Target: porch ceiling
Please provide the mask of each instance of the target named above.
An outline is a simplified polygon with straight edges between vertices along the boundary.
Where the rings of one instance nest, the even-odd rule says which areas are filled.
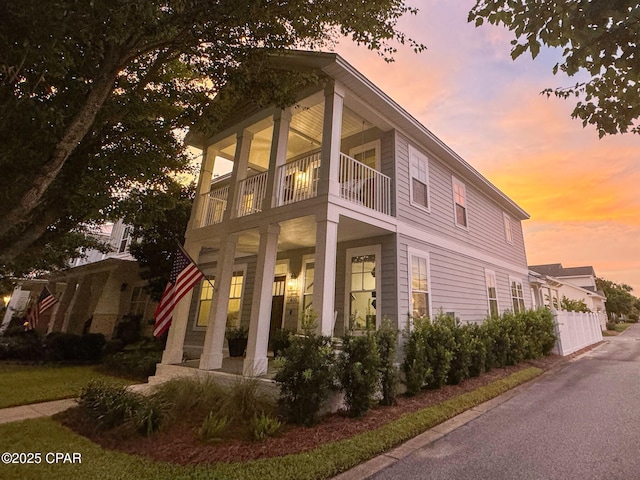
[[[278,250],[283,251],[314,247],[316,243],[316,222],[314,216],[307,216],[280,222],[281,229],[278,241]],[[341,216],[338,228],[338,242],[343,242],[374,237],[390,233],[386,230],[348,217]],[[238,242],[237,252],[241,255],[253,255],[257,253],[259,244],[259,233],[257,229],[242,233]]]

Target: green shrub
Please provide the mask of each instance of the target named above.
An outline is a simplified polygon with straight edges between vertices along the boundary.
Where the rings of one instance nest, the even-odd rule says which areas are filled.
[[[190,416],[202,418],[212,411],[221,411],[227,395],[224,389],[208,376],[200,378],[180,377],[171,379],[155,387],[152,395],[162,407],[167,425],[180,421],[187,411]]]
[[[427,324],[423,331],[426,335],[425,344],[426,363],[430,366],[430,375],[427,375],[426,384],[426,388],[439,388],[446,384],[455,347],[455,340],[452,331],[455,325],[455,320],[447,315],[439,313],[434,321]]]
[[[257,441],[261,441],[268,437],[273,437],[277,435],[282,428],[282,423],[276,418],[270,415],[262,414],[259,416],[254,416],[251,421],[251,429],[253,438]]]
[[[462,325],[457,321],[450,326],[454,342],[449,372],[447,382],[454,385],[459,383],[470,376],[470,371],[471,363],[474,359],[473,354],[474,345],[472,343],[472,335],[471,333],[473,326],[468,324]]]
[[[361,417],[368,411],[371,406],[379,384],[379,370],[380,360],[375,335],[368,331],[364,336],[347,335],[342,338],[342,350],[339,355],[337,365],[337,374],[345,399],[349,414],[354,417]]]
[[[158,404],[154,399],[145,397],[139,394],[129,391],[126,386],[111,385],[104,382],[92,380],[81,390],[78,403],[88,418],[92,420],[97,429],[109,429],[126,424],[130,424],[139,432],[147,435],[156,431],[161,424],[162,414]]]
[[[398,332],[397,328],[389,320],[384,320],[379,328],[376,332],[376,340],[380,362],[379,369],[380,373],[381,393],[382,397],[380,401],[381,405],[391,405],[395,404],[399,386],[399,376],[398,369],[395,363]]]
[[[275,409],[273,404],[259,387],[259,380],[255,378],[249,378],[239,377],[230,388],[226,390],[224,397],[225,399],[221,406],[222,413],[237,423],[248,423],[253,417],[262,415],[266,413],[272,413]]]
[[[162,350],[158,344],[149,340],[144,340],[135,344],[124,347],[123,350],[105,356],[103,360],[103,365],[106,370],[117,374],[139,379],[145,379],[155,374],[156,366],[162,360]]]
[[[527,342],[527,358],[539,358],[550,354],[556,343],[555,328],[553,314],[549,309],[543,308],[536,309],[525,312],[522,315],[525,326],[525,335]]]
[[[427,333],[424,331],[429,328],[429,318],[417,318],[413,320],[413,327],[411,327],[411,319],[404,334],[405,336],[405,342],[403,348],[405,356],[402,365],[403,372],[405,377],[406,393],[411,396],[417,394],[426,385],[427,379],[431,374],[431,368],[427,361],[426,354],[426,343]]]
[[[274,358],[282,355],[283,352],[290,346],[293,335],[292,331],[285,329],[276,329],[272,338],[271,339],[271,349],[274,355]]]
[[[280,387],[280,403],[288,420],[297,424],[311,425],[317,422],[321,410],[335,384],[333,345],[331,338],[309,332],[306,336],[293,338],[290,346],[285,350],[281,366],[275,377]]]
[[[45,352],[39,335],[35,330],[27,331],[21,331],[15,330],[9,335],[0,336],[0,360],[36,361],[42,361],[45,357]]]
[[[45,339],[44,344],[47,361],[60,362],[81,361],[98,362],[102,355],[103,348],[106,342],[104,335],[97,333],[81,335],[58,332],[50,333]]]
[[[476,377],[487,371],[487,344],[485,338],[485,330],[480,326],[476,324],[469,324],[468,329],[470,354],[469,373],[469,377]]]
[[[606,324],[606,329],[608,330],[615,331],[616,327],[616,322],[614,321],[607,321]]]
[[[221,440],[222,433],[226,430],[228,423],[228,417],[220,416],[215,412],[210,412],[202,424],[198,432],[201,441],[208,443]]]

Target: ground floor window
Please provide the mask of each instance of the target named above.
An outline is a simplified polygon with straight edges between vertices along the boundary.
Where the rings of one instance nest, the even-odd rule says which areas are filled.
[[[493,317],[499,315],[499,312],[497,296],[497,285],[495,272],[488,270],[485,271],[487,293],[489,310],[489,316]]]
[[[414,318],[427,316],[430,314],[429,301],[428,258],[426,254],[419,253],[410,251],[409,255],[410,261],[410,277],[411,299],[411,311]]]
[[[375,329],[379,304],[377,292],[379,291],[379,268],[376,272],[377,262],[380,256],[379,246],[347,250],[347,267],[348,297],[349,329],[354,330]]]
[[[233,272],[229,297],[229,301],[227,315],[227,327],[232,327],[239,326],[240,322],[244,276],[244,271],[240,270]],[[196,321],[196,327],[206,327],[208,323],[212,300],[215,281],[214,277],[209,277],[202,281],[200,291]]]
[[[513,305],[513,312],[516,313],[525,312],[525,307],[523,289],[522,282],[515,279],[511,279],[511,293]]]
[[[302,311],[303,319],[312,312],[314,277],[315,269],[315,263],[313,259],[309,260],[306,260],[304,264],[304,273],[302,289]]]

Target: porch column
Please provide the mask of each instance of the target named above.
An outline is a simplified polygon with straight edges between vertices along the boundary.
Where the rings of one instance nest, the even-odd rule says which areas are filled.
[[[237,234],[229,234],[223,241],[219,252],[212,301],[208,319],[203,350],[199,366],[200,370],[214,370],[222,367],[223,353],[230,291],[235,259],[235,252],[238,240]]]
[[[274,276],[276,263],[278,239],[280,226],[276,224],[272,224],[262,227],[260,233],[260,239],[251,309],[249,332],[246,357],[243,366],[243,376],[259,376],[267,373],[267,355],[270,326]]]
[[[248,165],[251,142],[253,138],[253,134],[246,130],[244,130],[237,135],[237,141],[233,168],[230,180],[227,207],[223,216],[223,223],[232,218],[237,217],[237,213],[238,205],[240,201],[238,183],[246,178],[247,174]]]
[[[184,340],[189,319],[189,310],[193,292],[192,288],[175,306],[173,311],[171,324],[168,333],[166,345],[163,354],[161,364],[177,364],[183,361]],[[198,261],[200,246],[185,244],[185,250],[194,261]]]
[[[318,195],[330,194],[336,196],[340,195],[338,178],[341,143],[341,132],[343,112],[344,97],[345,93],[341,85],[335,82],[326,88],[325,95],[321,156],[321,163],[318,190]]]
[[[279,110],[273,117],[274,122],[268,175],[266,188],[265,199],[262,206],[263,210],[277,206],[280,192],[278,190],[279,180],[277,176],[279,171],[279,167],[286,163],[286,158],[289,128],[291,117],[290,110]]]
[[[208,194],[211,188],[211,183],[215,159],[217,152],[215,151],[209,152],[205,145],[202,151],[202,159],[201,168],[198,180],[198,184],[191,214],[187,228],[189,230],[202,226],[205,212],[208,205],[207,199],[204,195]]]
[[[313,300],[314,309],[318,315],[318,330],[321,335],[333,335],[335,309],[335,285],[337,248],[338,216],[333,217],[328,215],[323,218],[316,217],[316,243]]]
[[[87,287],[90,282],[86,277],[80,277],[75,284],[75,287],[72,298],[63,318],[62,325],[60,331],[67,334],[72,315],[75,313],[76,305],[80,297],[80,292],[86,295],[91,293]]]

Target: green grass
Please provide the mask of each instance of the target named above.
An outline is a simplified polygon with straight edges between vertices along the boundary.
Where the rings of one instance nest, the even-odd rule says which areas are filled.
[[[309,479],[322,479],[331,477],[383,452],[462,412],[536,377],[542,373],[541,369],[531,367],[515,373],[508,377],[439,404],[404,416],[397,420],[377,429],[347,439],[326,444],[310,452],[243,463],[184,467],[155,462],[118,452],[107,451],[60,425],[51,419],[28,420],[0,426],[0,452],[42,452],[43,460],[39,465],[0,465],[0,478],[29,478],[35,480],[100,479],[138,479],[149,478],[160,479],[251,479],[258,478],[262,480]],[[82,464],[49,464],[44,460],[47,452],[79,453],[82,457]]]
[[[615,327],[615,331],[622,333],[623,332],[629,327],[634,324],[630,323],[616,323]]]
[[[22,405],[74,397],[78,395],[80,389],[92,379],[100,379],[119,384],[130,384],[134,382],[106,375],[97,371],[94,366],[58,366],[24,365],[0,363],[0,408]]]

